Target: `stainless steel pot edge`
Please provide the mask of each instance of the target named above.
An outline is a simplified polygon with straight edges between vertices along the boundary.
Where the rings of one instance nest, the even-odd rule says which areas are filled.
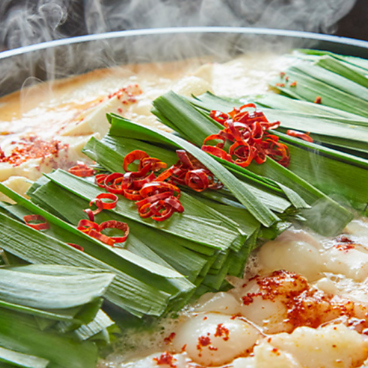
[[[347,45],[363,48],[368,50],[368,42],[360,40],[343,37],[307,32],[287,30],[278,29],[256,28],[226,27],[179,27],[175,28],[162,28],[150,29],[132,30],[112,32],[68,38],[64,39],[46,42],[5,51],[0,53],[0,59],[4,59],[18,55],[30,52],[47,49],[55,47],[87,42],[91,41],[106,40],[116,38],[124,38],[138,36],[144,36],[168,34],[215,33],[266,35],[281,36],[295,38],[301,38]]]

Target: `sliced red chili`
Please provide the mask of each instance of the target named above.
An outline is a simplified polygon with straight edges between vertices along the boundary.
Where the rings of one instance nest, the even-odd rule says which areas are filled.
[[[118,198],[115,194],[109,193],[102,193],[98,195],[97,195],[96,199],[92,200],[89,205],[91,206],[91,205],[95,203],[97,206],[98,207],[104,210],[107,209],[114,209],[116,206],[118,199]],[[108,202],[104,202],[103,200],[108,200]]]
[[[176,212],[180,213],[184,212],[184,208],[180,202],[176,197],[172,196],[170,196],[164,200],[164,202],[170,205]]]
[[[247,143],[243,142],[243,143],[236,142],[230,147],[229,152],[229,154],[232,155],[236,156],[237,158],[234,162],[238,165],[242,167],[248,167],[251,162],[254,156],[254,148],[252,147]]]
[[[155,180],[156,181],[163,181],[171,177],[174,172],[174,169],[172,168],[170,168],[166,170],[159,175]]]
[[[135,180],[132,185],[132,189],[136,190],[140,190],[144,185],[153,181],[157,180],[154,172],[153,172],[144,178],[139,180]],[[129,173],[124,174],[127,175],[131,173]]]
[[[105,178],[109,175],[105,174],[99,174],[95,176],[95,184],[102,188],[105,188],[105,183],[104,185]]]
[[[254,160],[255,160],[257,164],[261,164],[265,162],[267,158],[266,154],[261,146],[256,151],[254,155]]]
[[[126,191],[125,189],[123,194],[126,199],[133,201],[138,201],[142,199],[143,198],[138,190],[129,190],[127,189]]]
[[[263,132],[264,132],[260,122],[256,121],[253,125],[252,137],[254,142],[256,143],[260,143],[262,141],[263,137]]]
[[[78,250],[83,251],[84,251],[84,248],[79,245],[72,243],[67,243],[68,245]]]
[[[49,229],[49,225],[44,217],[40,215],[34,214],[30,214],[32,215],[27,215],[23,217],[23,221],[24,221],[26,225],[36,230],[45,230]]]
[[[84,219],[83,219],[79,221],[77,228],[78,230],[88,234],[91,230],[94,230],[99,231],[99,225],[96,223],[92,221]]]
[[[290,159],[289,151],[286,145],[279,143],[279,137],[269,134],[268,131],[279,127],[281,122],[277,121],[270,123],[262,112],[258,111],[248,111],[244,109],[251,108],[256,110],[255,104],[247,104],[239,108],[235,108],[227,115],[217,111],[211,111],[210,116],[216,118],[216,116],[221,117],[221,122],[224,127],[219,133],[208,136],[204,141],[202,146],[202,150],[213,155],[246,168],[254,159],[256,163],[261,164],[266,161],[266,156],[270,156],[284,166],[288,166]],[[214,147],[206,144],[213,139],[222,141]],[[226,141],[233,143],[230,147],[228,154],[224,149]],[[216,188],[221,187],[212,179],[211,183],[208,187]],[[225,119],[225,116],[230,116],[230,118]]]
[[[104,182],[105,186],[105,188],[108,192],[116,194],[123,194],[125,188],[122,187],[121,183],[122,179],[123,181],[124,175],[120,173],[112,173],[106,177]]]
[[[210,113],[210,117],[219,123],[223,125],[224,123],[229,117],[227,114],[220,112],[222,111],[212,110]]]
[[[141,150],[134,150],[125,156],[123,163],[123,167],[124,171],[128,172],[128,166],[132,163],[137,160],[141,161],[144,157],[145,158],[150,156],[145,152]]]
[[[92,211],[92,210],[88,208],[89,209],[84,209],[83,212],[85,212],[88,216],[89,220],[92,222],[94,222],[95,218],[94,219],[95,215],[94,211]]]
[[[167,164],[156,158],[150,157],[146,157],[140,160],[139,170],[142,170],[143,167],[148,166],[150,167],[150,171],[151,170],[154,172],[158,171],[162,169],[166,169],[167,168]]]
[[[209,146],[202,146],[201,150],[202,149],[205,152],[209,153],[215,156],[231,162],[232,162],[232,160],[231,156],[224,151],[224,150],[217,147]]]
[[[138,207],[140,207],[148,203],[153,203],[157,201],[166,199],[167,198],[172,196],[172,193],[168,191],[169,192],[165,192],[150,196],[143,199],[135,203]]]
[[[89,231],[88,235],[110,246],[113,246],[114,244],[114,240],[110,237],[104,234],[103,234],[99,231],[93,229]]]
[[[151,203],[146,203],[138,208],[138,212],[141,217],[143,218],[147,218],[152,216],[152,210],[150,209],[151,205]]]
[[[192,161],[185,150],[176,150],[176,153],[179,159],[183,164],[183,166],[189,169],[193,169],[193,165]]]
[[[163,221],[171,217],[174,212],[173,208],[171,207],[167,208],[169,209],[164,208],[166,209],[159,215],[161,216],[152,216],[152,219],[159,222]]]
[[[180,189],[176,186],[175,185],[164,182],[159,182],[155,181],[144,185],[142,189],[140,191],[141,196],[144,198],[151,196],[151,195],[161,193],[165,191],[169,191],[173,194],[177,196],[177,198],[180,198]]]
[[[88,177],[94,175],[94,171],[93,169],[88,167],[87,165],[83,163],[79,163],[78,165],[74,166],[68,170],[68,172],[76,176],[81,177]]]
[[[209,181],[207,176],[204,170],[202,169],[195,169],[197,170],[192,170],[188,171],[185,177],[185,182],[188,187],[198,192],[200,192],[208,188],[209,184]]]
[[[118,221],[113,220],[109,220],[100,224],[100,232],[101,232],[106,229],[110,228],[111,229],[117,229],[124,232],[124,236],[110,236],[109,238],[113,240],[114,243],[120,243],[125,242],[129,234],[129,227],[126,223]]]
[[[305,141],[313,143],[313,139],[310,137],[309,133],[304,133],[292,130],[287,130],[287,135],[299,138],[305,140]]]
[[[220,141],[218,144],[217,142],[215,146],[222,149],[224,146],[226,139],[226,138],[219,134],[213,134],[209,136],[204,140],[203,145],[208,145],[207,141],[208,142],[213,141]]]

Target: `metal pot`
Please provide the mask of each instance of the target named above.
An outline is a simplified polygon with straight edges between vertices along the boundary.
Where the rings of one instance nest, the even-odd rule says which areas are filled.
[[[119,65],[126,63],[137,63],[170,60],[179,60],[190,57],[209,55],[215,56],[217,61],[224,61],[241,53],[249,53],[256,50],[271,51],[280,54],[288,51],[292,48],[313,48],[362,57],[368,57],[368,42],[333,36],[304,32],[255,28],[219,27],[195,27],[193,28],[165,28],[114,32],[64,39],[20,48],[0,53],[0,96],[20,89],[27,78],[32,77],[42,80],[51,80],[83,73],[91,70]]]

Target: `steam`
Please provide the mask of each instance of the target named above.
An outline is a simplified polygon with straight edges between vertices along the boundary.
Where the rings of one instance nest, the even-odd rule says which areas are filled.
[[[2,0],[0,4],[0,13],[2,17],[0,21],[0,43],[9,49],[72,36],[130,29],[185,26],[229,26],[262,27],[328,33],[332,33],[335,29],[337,21],[350,11],[356,0],[206,0],[118,0],[114,1],[100,0],[33,0],[18,1]]]
[[[163,27],[208,26],[259,27],[318,32],[331,32],[335,30],[336,22],[349,12],[357,0],[110,0],[0,0],[0,48],[11,49],[63,38],[114,31]],[[275,36],[255,37],[237,34],[199,34],[181,35],[177,34],[146,37],[132,37],[128,39],[108,39],[47,49],[7,59],[0,59],[0,96],[19,89],[28,77],[34,82],[57,79],[74,74],[80,74],[93,69],[113,66],[128,62],[134,62],[166,60],[178,60],[189,56],[214,55],[219,62],[240,52],[263,48],[269,51],[286,52],[293,47],[314,47],[309,43],[300,44],[300,40]]]

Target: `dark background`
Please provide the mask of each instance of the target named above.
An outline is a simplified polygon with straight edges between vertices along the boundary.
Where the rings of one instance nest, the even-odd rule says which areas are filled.
[[[0,0],[0,51],[56,39],[112,31],[132,29],[178,26],[244,26],[289,29],[339,35],[368,41],[368,0]]]
[[[364,40],[368,41],[368,0],[358,0],[352,10],[344,17],[337,23],[337,30],[335,34],[341,36],[358,39]]]

